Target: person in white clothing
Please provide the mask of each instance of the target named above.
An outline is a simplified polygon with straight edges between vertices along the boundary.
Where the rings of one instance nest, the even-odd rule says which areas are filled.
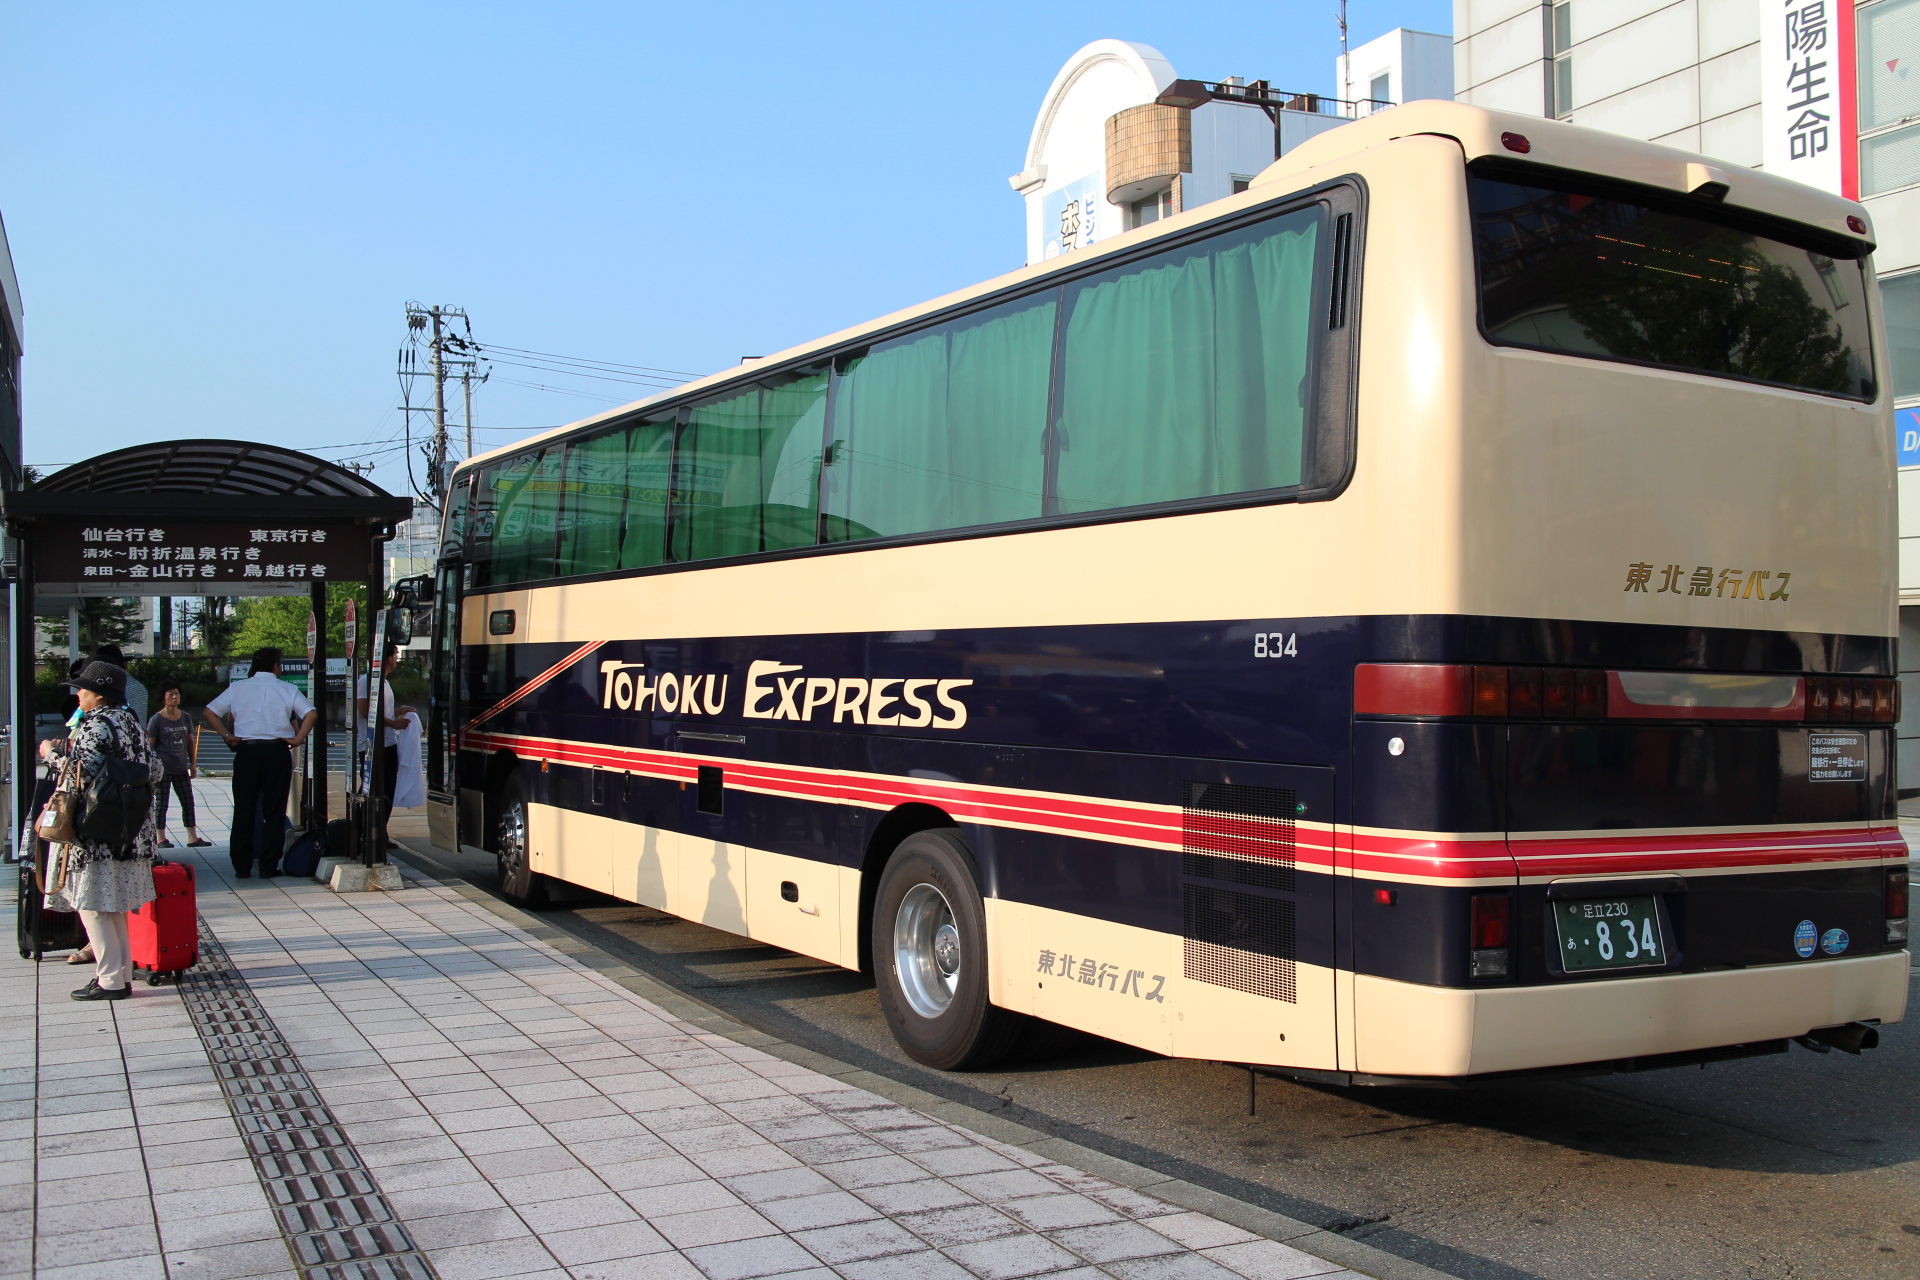
[[[281,819],[286,810],[291,781],[293,752],[306,741],[317,720],[317,710],[299,689],[279,678],[281,650],[268,646],[255,651],[248,680],[235,682],[203,708],[204,719],[234,749],[233,812],[230,852],[236,878],[250,878],[255,865],[254,822],[257,807],[268,816],[267,846],[257,851],[261,879],[277,875],[282,844]],[[222,718],[232,716],[231,730]]]
[[[415,713],[415,708],[405,705],[396,707],[391,679],[399,664],[399,648],[389,643],[383,653],[382,701],[380,720],[384,732],[378,749],[383,753],[380,786],[377,797],[381,837],[386,847],[395,847],[387,832],[393,806],[398,769],[400,733],[407,728],[407,717]],[[370,750],[374,747],[368,714],[370,676],[362,675],[357,681],[355,695],[356,724]]]

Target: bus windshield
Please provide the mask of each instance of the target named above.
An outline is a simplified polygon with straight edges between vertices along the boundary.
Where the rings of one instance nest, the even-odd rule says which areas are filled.
[[[1537,185],[1541,179],[1501,173],[1469,173],[1482,328],[1493,343],[1678,368],[1869,400],[1874,392],[1863,264],[1774,239],[1695,213]]]

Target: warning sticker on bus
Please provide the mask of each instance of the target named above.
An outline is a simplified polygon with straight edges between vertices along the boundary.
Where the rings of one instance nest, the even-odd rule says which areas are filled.
[[[1809,732],[1809,781],[1863,782],[1867,780],[1867,760],[1865,733]]]

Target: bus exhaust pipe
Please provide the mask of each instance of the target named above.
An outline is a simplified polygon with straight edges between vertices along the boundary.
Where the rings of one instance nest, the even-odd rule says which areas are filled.
[[[1860,1021],[1839,1026],[1816,1029],[1796,1039],[1797,1043],[1816,1052],[1825,1053],[1836,1048],[1858,1057],[1864,1050],[1877,1048],[1879,1044],[1878,1028]]]

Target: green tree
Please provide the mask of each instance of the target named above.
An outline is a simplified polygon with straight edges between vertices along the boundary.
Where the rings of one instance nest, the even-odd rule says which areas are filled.
[[[227,651],[242,656],[266,645],[281,648],[289,658],[305,658],[307,621],[312,611],[310,598],[304,596],[245,597],[238,600],[235,615],[237,626]],[[358,604],[363,639],[370,622],[366,608],[366,588],[360,583],[328,583],[327,652],[331,657],[344,657],[344,628],[346,601],[351,598]]]
[[[105,644],[126,645],[139,637],[142,624],[140,602],[134,598],[88,597],[82,599],[78,612],[79,628],[79,647],[83,656],[92,653]],[[59,666],[64,674],[69,639],[67,617],[63,615],[47,618],[43,624],[50,646],[39,655],[42,662]]]
[[[232,598],[217,596],[201,596],[192,608],[193,625],[199,634],[200,651],[217,663],[232,651],[232,643],[238,624]]]

